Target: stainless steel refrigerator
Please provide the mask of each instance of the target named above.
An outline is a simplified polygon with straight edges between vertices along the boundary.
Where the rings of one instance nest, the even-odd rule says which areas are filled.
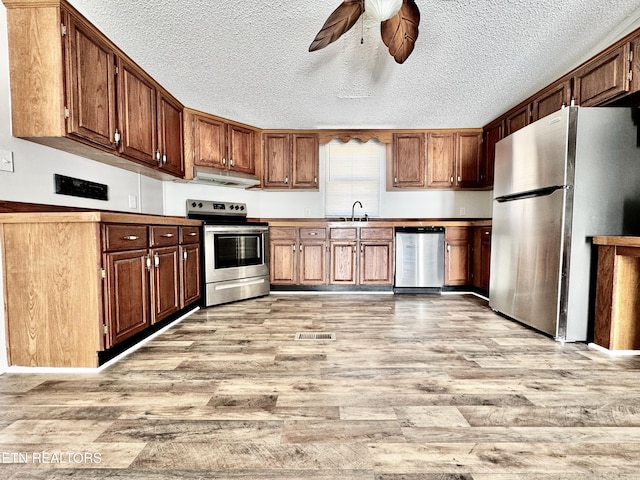
[[[640,155],[638,126],[634,123],[635,109],[602,107],[588,108],[568,107],[535,122],[498,142],[496,146],[490,286],[490,305],[492,309],[563,341],[587,341],[590,328],[590,306],[593,268],[590,237],[597,235],[614,235],[636,233],[640,220],[634,213],[640,199]]]

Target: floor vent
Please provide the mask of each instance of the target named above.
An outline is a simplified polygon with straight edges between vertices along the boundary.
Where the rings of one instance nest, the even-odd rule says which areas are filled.
[[[321,332],[300,332],[295,334],[295,340],[335,340],[336,338],[335,333]]]

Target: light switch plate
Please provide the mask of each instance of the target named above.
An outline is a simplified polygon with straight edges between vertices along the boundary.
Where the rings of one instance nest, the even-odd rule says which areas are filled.
[[[14,169],[12,151],[6,150],[0,150],[0,171],[14,172]]]

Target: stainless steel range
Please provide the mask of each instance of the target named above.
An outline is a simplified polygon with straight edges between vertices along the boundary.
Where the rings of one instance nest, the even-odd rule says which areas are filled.
[[[267,223],[247,221],[247,204],[189,199],[187,203],[187,218],[203,220],[203,275],[205,298],[205,307],[269,294],[269,244]]]

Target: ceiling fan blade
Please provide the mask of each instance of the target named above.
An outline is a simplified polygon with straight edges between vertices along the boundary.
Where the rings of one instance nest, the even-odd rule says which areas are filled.
[[[383,42],[388,48],[390,53],[398,63],[402,64],[407,59],[414,49],[415,43],[419,33],[418,27],[420,20],[420,13],[414,0],[404,0],[401,8],[395,16],[381,23],[381,33]]]
[[[310,52],[322,49],[339,38],[343,34],[349,30],[353,26],[364,11],[364,0],[345,0],[329,17],[309,47]]]

